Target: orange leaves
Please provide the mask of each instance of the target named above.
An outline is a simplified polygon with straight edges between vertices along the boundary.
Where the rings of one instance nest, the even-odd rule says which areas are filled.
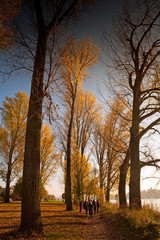
[[[85,220],[85,218],[79,218],[85,213],[80,213],[76,211],[68,212],[65,211],[65,204],[61,202],[45,202],[41,203],[41,208],[43,225],[43,229],[44,235],[38,235],[37,233],[33,233],[30,237],[25,234],[19,233],[21,210],[21,202],[12,202],[12,203],[6,204],[0,203],[0,239],[9,240],[7,239],[15,240],[19,239],[20,240],[34,240],[57,239],[79,239],[80,233],[81,235],[81,230]]]

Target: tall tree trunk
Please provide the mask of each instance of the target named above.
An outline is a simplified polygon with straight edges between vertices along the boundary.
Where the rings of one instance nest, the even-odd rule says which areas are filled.
[[[85,147],[83,145],[81,148],[81,162],[79,174],[79,180],[78,193],[79,199],[80,199],[83,188],[83,176],[82,171],[83,161],[84,151]]]
[[[99,174],[100,172],[100,189],[103,190],[104,186],[104,178],[103,174],[104,170],[103,161],[104,160],[100,159]]]
[[[111,172],[112,166],[110,158],[110,153],[108,152],[107,156],[108,154],[108,167],[107,178],[107,182],[106,197],[106,201],[109,202],[110,198],[110,191],[111,177]]]
[[[81,191],[81,183],[80,176],[80,172],[78,172],[77,177],[77,197],[79,201],[80,199],[80,197],[81,193],[80,195]]]
[[[133,105],[132,125],[132,126],[130,130],[131,135],[130,146],[131,166],[130,169],[130,174],[129,195],[129,199],[130,203],[129,204],[131,208],[133,208],[137,209],[141,208],[141,204],[140,185],[140,169],[139,150],[139,140],[138,136],[139,132],[139,94],[140,94],[138,90],[136,91],[135,89]]]
[[[72,203],[71,188],[71,127],[69,127],[68,137],[67,148],[67,170],[66,177],[67,175],[66,188],[66,199],[67,209],[65,210],[69,211],[72,211]]]
[[[129,148],[126,154],[126,156],[124,160],[124,161],[120,167],[120,172],[119,187],[119,206],[120,208],[124,208],[127,207],[126,194],[126,181],[127,173],[129,166],[130,150]]]
[[[12,157],[13,151],[11,150],[9,154],[8,170],[7,172],[6,187],[5,198],[5,202],[8,203],[10,202],[10,186],[11,172],[11,167]]]
[[[111,179],[110,181],[111,170],[109,165],[108,169],[107,178],[107,183],[106,196],[106,201],[109,202],[110,198],[110,183]]]
[[[110,200],[110,185],[108,181],[107,183],[106,196],[106,201],[109,202]]]
[[[35,57],[33,74],[30,98],[26,133],[25,149],[24,160],[23,175],[22,198],[22,203],[21,226],[21,231],[33,232],[32,231],[42,232],[42,223],[40,207],[40,139],[42,119],[42,112],[43,90],[43,83],[45,62],[47,39],[47,35],[43,28],[40,33],[39,31],[36,53]]]
[[[65,203],[67,203],[66,196],[67,188],[66,190],[67,182],[67,175],[65,175]],[[66,172],[66,169],[65,170]]]
[[[67,169],[66,178],[67,176],[66,181],[66,196],[67,206],[66,210],[68,211],[72,211],[73,210],[72,206],[72,202],[71,187],[71,146],[72,130],[73,123],[74,111],[74,106],[75,98],[74,98],[72,103],[71,110],[70,122],[69,125],[67,139]]]

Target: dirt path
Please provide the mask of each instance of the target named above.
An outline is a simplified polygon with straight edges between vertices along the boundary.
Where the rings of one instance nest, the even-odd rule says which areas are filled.
[[[82,238],[80,239],[87,240],[100,240],[102,239],[109,240],[108,236],[107,238],[107,229],[103,220],[103,218],[101,218],[99,214],[95,216],[92,217],[94,218],[86,218],[85,223],[82,230]]]
[[[103,214],[99,214],[95,216],[94,215],[92,219],[88,218],[87,217],[84,221],[84,224],[82,230],[82,234],[81,240],[121,240],[132,240],[126,236],[125,237],[123,233],[119,228],[119,227],[115,225],[114,220],[109,216],[108,215],[107,219],[105,215],[105,220]]]

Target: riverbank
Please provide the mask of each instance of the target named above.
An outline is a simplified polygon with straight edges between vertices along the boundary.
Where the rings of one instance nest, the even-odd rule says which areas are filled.
[[[103,218],[107,226],[111,228],[115,228],[115,232],[117,232],[118,237],[119,235],[119,240],[123,239],[124,240],[136,240],[134,239],[141,240],[159,240],[160,238],[160,213],[154,210],[148,206],[144,206],[142,210],[117,209],[119,207],[115,204],[105,204],[101,212]]]

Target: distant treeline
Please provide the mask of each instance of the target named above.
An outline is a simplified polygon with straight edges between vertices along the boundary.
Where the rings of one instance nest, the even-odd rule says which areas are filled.
[[[141,192],[141,198],[144,199],[160,199],[160,190],[158,189],[154,189],[150,188],[150,189],[142,191]]]
[[[141,199],[160,199],[160,190],[159,189],[155,189],[149,188],[151,189],[141,191]],[[129,198],[129,196],[127,193],[127,198]]]

